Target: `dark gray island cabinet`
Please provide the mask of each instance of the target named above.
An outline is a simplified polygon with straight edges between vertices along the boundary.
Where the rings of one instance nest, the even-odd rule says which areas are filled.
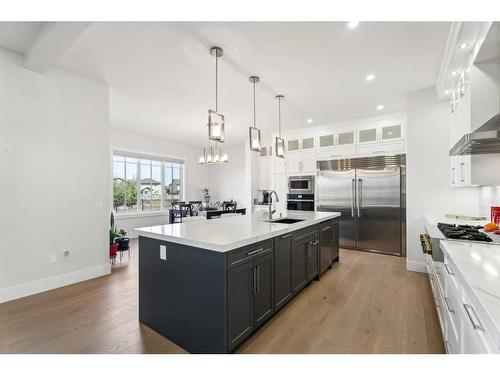
[[[338,260],[338,224],[335,218],[246,246],[224,252],[219,252],[139,235],[139,320],[146,325],[192,353],[229,353],[233,351],[290,300],[315,278],[319,280],[320,274],[331,267],[333,261]]]

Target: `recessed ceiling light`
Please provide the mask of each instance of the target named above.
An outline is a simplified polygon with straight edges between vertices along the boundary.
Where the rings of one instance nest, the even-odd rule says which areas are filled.
[[[309,118],[307,119],[307,123],[312,123],[313,121],[313,119]]]
[[[359,22],[357,21],[350,21],[350,23],[349,21],[347,25],[348,27],[348,28],[352,29],[357,27],[359,24]]]
[[[377,105],[376,109],[379,110],[383,110],[384,109],[384,105]]]
[[[369,74],[366,76],[366,80],[369,81],[370,81],[374,80],[375,76],[374,74]]]
[[[449,95],[450,94],[450,90],[445,90],[444,93],[444,95]]]
[[[469,44],[467,43],[463,43],[459,45],[460,50],[461,49],[465,49],[469,47]]]
[[[452,71],[451,75],[454,76],[456,76],[458,73],[458,71]]]

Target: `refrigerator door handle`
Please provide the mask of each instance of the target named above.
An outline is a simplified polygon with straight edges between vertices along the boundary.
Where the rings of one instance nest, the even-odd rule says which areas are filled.
[[[354,212],[354,208],[356,192],[356,186],[355,188],[356,183],[355,179],[352,179],[351,197],[351,216],[353,217],[355,216]]]
[[[357,194],[357,216],[360,217],[360,210],[362,206],[362,179],[358,179]]]

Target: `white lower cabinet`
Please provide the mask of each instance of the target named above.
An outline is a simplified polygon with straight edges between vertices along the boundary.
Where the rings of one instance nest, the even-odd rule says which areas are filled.
[[[468,296],[466,287],[462,285],[459,278],[457,278],[457,272],[445,254],[444,262],[434,262],[430,256],[426,256],[426,262],[429,275],[429,279],[433,292],[437,314],[439,319],[446,351],[449,354],[477,354],[500,353],[500,348],[494,348],[492,337],[492,330],[484,324],[486,320],[481,314],[480,311],[471,300]]]

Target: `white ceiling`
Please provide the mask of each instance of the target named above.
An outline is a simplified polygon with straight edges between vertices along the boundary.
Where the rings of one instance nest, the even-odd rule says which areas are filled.
[[[268,135],[277,128],[277,105],[274,95],[285,94],[283,106],[283,128],[307,127],[307,118],[313,118],[315,125],[353,118],[405,110],[405,92],[434,85],[438,74],[450,23],[410,22],[362,22],[356,29],[348,29],[344,22],[236,23],[106,23],[91,24],[58,60],[59,67],[108,84],[110,88],[110,117],[112,126],[200,145],[206,143],[207,110],[214,107],[214,58],[208,53],[212,45],[223,47],[225,54],[219,61],[219,111],[225,115],[227,127],[226,140],[232,144],[243,142],[252,121],[252,87],[247,77],[255,73],[262,78],[257,90],[257,125]],[[8,43],[0,35],[0,45],[22,53],[26,42]],[[367,83],[365,75],[375,73],[376,79]],[[375,110],[378,103],[386,106],[382,112]]]
[[[42,28],[43,22],[0,22],[0,47],[22,54],[29,48],[33,41],[38,35]]]

